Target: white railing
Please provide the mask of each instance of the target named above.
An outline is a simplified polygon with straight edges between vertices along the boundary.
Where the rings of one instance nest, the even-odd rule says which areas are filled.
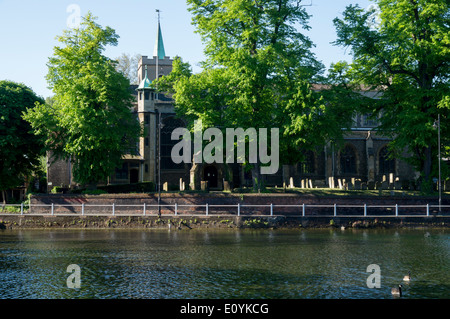
[[[272,204],[260,205],[239,204],[219,205],[206,203],[201,205],[173,204],[146,204],[134,205],[128,204],[124,205],[113,203],[109,205],[89,204],[33,204],[31,209],[23,204],[12,204],[0,205],[0,216],[22,215],[33,216],[88,216],[150,216],[160,214],[166,216],[188,215],[195,216],[227,215],[242,216],[256,215],[261,216],[291,216],[314,217],[405,217],[409,216],[422,217],[450,215],[450,205],[400,205],[396,204],[390,205],[369,205],[365,204],[355,205],[313,205],[309,204],[287,205],[276,205]],[[390,213],[380,214],[375,212],[383,209]],[[399,213],[400,209],[405,209],[412,213]],[[322,209],[319,213],[314,209]],[[322,212],[328,208],[329,212]]]

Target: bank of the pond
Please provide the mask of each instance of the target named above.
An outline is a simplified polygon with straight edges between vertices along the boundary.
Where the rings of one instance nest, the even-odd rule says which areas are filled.
[[[9,215],[2,215],[0,219],[0,229],[64,228],[88,228],[97,229],[120,228],[136,229],[157,228],[169,228],[175,230],[186,230],[200,228],[261,228],[276,229],[333,228],[448,228],[450,224],[450,216],[410,217],[315,217],[289,216],[189,216],[191,215],[177,216],[54,216]]]

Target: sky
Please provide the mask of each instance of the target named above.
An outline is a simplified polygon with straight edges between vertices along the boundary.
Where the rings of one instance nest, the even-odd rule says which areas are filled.
[[[56,37],[72,25],[78,8],[82,17],[89,11],[98,18],[97,23],[104,27],[109,25],[120,36],[118,45],[114,47],[107,47],[104,54],[111,58],[116,58],[123,53],[152,56],[157,30],[157,16],[156,9],[160,9],[161,25],[166,55],[173,57],[178,55],[191,64],[194,72],[202,71],[198,65],[204,58],[203,52],[204,46],[191,21],[191,17],[185,0],[77,0],[20,0],[0,0],[0,80],[8,80],[25,84],[39,95],[45,98],[53,95],[45,79],[48,70],[46,64],[53,53],[53,48],[58,44]],[[309,23],[311,31],[301,31],[310,37],[316,46],[313,51],[319,60],[328,68],[331,63],[342,60],[351,61],[348,49],[334,46],[329,42],[336,41],[336,32],[332,21],[336,17],[341,17],[346,5],[357,4],[366,9],[373,2],[369,0],[304,0],[306,10],[311,16]]]

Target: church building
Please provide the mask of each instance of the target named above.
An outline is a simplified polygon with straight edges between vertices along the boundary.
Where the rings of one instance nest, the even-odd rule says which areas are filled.
[[[134,85],[129,89],[135,98],[133,110],[145,128],[145,135],[139,139],[135,153],[124,156],[123,165],[116,170],[105,183],[110,184],[125,184],[143,182],[153,182],[168,190],[201,189],[201,181],[207,181],[210,190],[220,190],[251,185],[251,174],[246,173],[239,164],[175,164],[171,158],[171,149],[178,141],[171,140],[171,133],[175,128],[187,126],[182,118],[177,118],[171,97],[163,93],[156,93],[152,85],[154,80],[171,72],[173,60],[165,52],[161,27],[158,21],[156,40],[152,57],[142,56],[139,61],[137,70],[139,85]],[[276,174],[266,176],[266,186],[318,187],[345,187],[365,184],[369,188],[383,181],[391,185],[406,181],[411,181],[418,177],[412,167],[400,159],[388,159],[387,146],[391,139],[378,135],[376,129],[377,123],[370,118],[368,114],[359,114],[354,119],[354,126],[345,135],[345,142],[343,148],[335,149],[330,143],[313,151],[308,151],[304,162],[293,165],[283,165]],[[72,187],[77,186],[72,178],[70,162],[58,161],[49,166],[48,171],[49,190],[54,186]],[[377,98],[377,92],[363,92],[365,94]]]

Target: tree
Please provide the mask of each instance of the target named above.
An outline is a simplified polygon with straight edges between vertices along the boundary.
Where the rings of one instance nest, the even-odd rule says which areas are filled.
[[[111,27],[103,28],[96,23],[92,13],[83,18],[79,28],[64,31],[63,35],[58,37],[59,42],[65,46],[55,46],[53,56],[49,58],[47,80],[54,93],[52,105],[40,104],[28,112],[25,117],[31,124],[36,134],[44,138],[46,147],[53,152],[56,158],[72,159],[74,180],[82,184],[92,185],[101,181],[105,181],[115,168],[120,165],[122,156],[135,146],[140,133],[140,128],[136,115],[131,112],[132,97],[129,91],[130,81],[115,69],[115,62],[101,54],[106,45],[117,45],[119,37]]]
[[[45,101],[36,95],[31,89],[23,84],[7,81],[0,81],[0,185],[0,189],[2,192],[3,202],[6,203],[6,194],[5,190],[21,185],[33,168],[39,161],[39,156],[43,154],[43,145],[37,137],[32,133],[32,129],[29,123],[22,118],[22,113],[34,107],[36,103],[42,103]]]
[[[131,55],[129,54],[124,53],[117,58],[116,59],[117,63],[116,68],[116,70],[120,72],[127,78],[128,78],[131,84],[139,84],[138,82],[137,69],[138,63],[142,55],[138,54]]]
[[[178,73],[172,80],[176,112],[191,122],[201,118],[204,127],[234,128],[280,128],[282,150],[286,151],[290,148],[288,144],[295,140],[295,155],[302,157],[301,147],[309,147],[325,141],[322,137],[311,144],[307,135],[318,128],[312,124],[307,128],[296,118],[308,115],[309,124],[313,123],[312,112],[322,116],[327,112],[331,112],[332,108],[325,108],[319,94],[314,93],[309,85],[319,80],[323,67],[311,51],[313,44],[309,38],[297,30],[297,28],[310,29],[307,23],[309,17],[299,1],[285,0],[243,1],[220,0],[212,1],[188,0],[189,10],[193,15],[193,21],[206,46],[202,72],[198,74],[190,74],[181,70],[189,70],[188,66],[174,63],[173,71]],[[260,162],[252,165],[254,188],[261,189]],[[332,122],[327,125],[340,127],[342,123]],[[281,158],[287,161],[290,157],[285,154]],[[297,126],[302,124],[302,130]]]
[[[450,107],[448,75],[450,57],[449,2],[445,0],[379,0],[375,2],[378,7],[378,16],[374,8],[366,11],[358,6],[347,6],[342,19],[334,19],[338,38],[335,44],[351,48],[353,56],[351,70],[354,81],[380,91],[383,98],[373,101],[368,111],[381,118],[380,131],[394,139],[389,148],[398,156],[401,150],[407,150],[412,156],[407,159],[421,174],[423,191],[430,190],[432,176],[436,176],[437,160],[433,160],[437,152],[437,133],[433,126],[440,113],[442,137],[448,140],[450,127],[446,124]]]

